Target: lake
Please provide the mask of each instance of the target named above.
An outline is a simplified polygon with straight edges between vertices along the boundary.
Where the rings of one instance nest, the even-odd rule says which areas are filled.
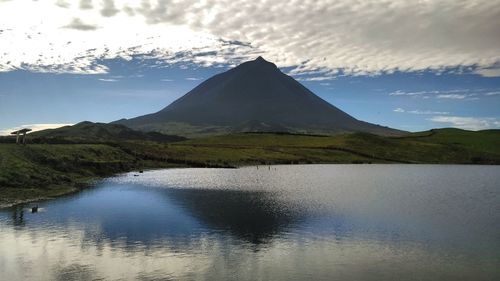
[[[96,185],[77,194],[39,203],[39,213],[31,213],[31,204],[0,210],[0,280],[329,280],[500,280],[500,166],[432,165],[280,165],[224,169],[167,169],[125,174],[99,181]]]

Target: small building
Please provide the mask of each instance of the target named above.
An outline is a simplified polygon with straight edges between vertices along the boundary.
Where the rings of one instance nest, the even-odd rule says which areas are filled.
[[[28,128],[25,128],[18,130],[11,133],[12,135],[16,135],[16,144],[25,144],[26,142],[26,133],[31,131],[33,130]]]

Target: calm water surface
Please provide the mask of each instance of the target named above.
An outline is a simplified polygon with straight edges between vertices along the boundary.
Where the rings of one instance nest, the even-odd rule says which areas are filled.
[[[500,166],[374,165],[296,165],[294,166],[250,167],[239,169],[178,169],[150,171],[135,177],[133,173],[110,178],[79,194],[40,203],[40,213],[31,214],[28,206],[0,210],[0,280],[500,280]]]

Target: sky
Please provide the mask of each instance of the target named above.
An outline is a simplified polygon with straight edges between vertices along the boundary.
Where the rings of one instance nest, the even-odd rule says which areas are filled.
[[[205,80],[242,62],[262,56],[299,81],[320,97],[358,119],[408,131],[418,131],[444,127],[454,127],[471,130],[500,128],[500,0],[420,0],[410,1],[388,0],[250,0],[137,0],[129,1],[107,0],[0,0],[0,135],[22,127],[41,129],[76,123],[81,121],[108,122],[123,118],[129,118],[158,111]]]

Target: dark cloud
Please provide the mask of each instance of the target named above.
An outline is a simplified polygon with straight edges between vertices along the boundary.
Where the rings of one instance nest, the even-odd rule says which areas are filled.
[[[83,31],[90,31],[98,29],[99,27],[95,25],[85,23],[81,21],[82,20],[78,18],[74,18],[69,24],[63,27],[64,28],[73,29]]]
[[[114,1],[112,0],[103,0],[103,3],[102,8],[100,11],[101,15],[105,17],[111,17],[117,14],[119,11],[115,6]]]
[[[80,9],[85,10],[93,9],[92,2],[92,0],[80,0],[79,7]]]
[[[68,8],[70,7],[70,3],[66,2],[68,1],[62,0],[57,0],[56,3],[56,5],[62,8]]]

